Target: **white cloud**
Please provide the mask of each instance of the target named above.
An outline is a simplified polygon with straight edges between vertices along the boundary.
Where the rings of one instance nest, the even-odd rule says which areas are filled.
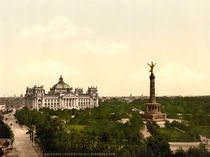
[[[72,53],[89,54],[104,56],[118,55],[118,54],[131,51],[131,46],[126,43],[120,43],[115,41],[109,40],[105,40],[99,38],[101,37],[96,37],[96,34],[91,30],[73,23],[68,17],[56,17],[44,24],[37,24],[30,26],[24,27],[20,33],[18,45],[24,43],[24,48],[27,48],[28,44],[28,51],[31,51],[31,47],[39,48],[40,47],[44,47],[47,51],[48,47],[51,50],[54,46],[56,50],[59,46],[60,49],[65,48],[65,51],[72,52]],[[65,53],[64,51],[60,53]],[[40,52],[35,52],[38,53]]]
[[[166,64],[161,67],[157,65],[154,69],[155,75],[157,75],[158,79],[164,82],[164,81],[171,82],[182,82],[190,80],[202,80],[207,78],[207,74],[205,73],[195,71],[190,69],[186,66],[178,62],[173,61]],[[141,69],[139,72],[128,74],[130,75],[123,75],[126,76],[130,79],[137,80],[142,80],[146,78],[144,77],[150,74],[145,69]]]
[[[79,26],[73,23],[72,22],[69,18],[65,17],[56,17],[52,19],[45,24],[36,24],[30,27],[24,27],[20,34],[20,39],[44,41],[47,40],[51,40],[56,41],[61,40],[65,40],[88,32],[88,29]]]
[[[76,68],[74,67],[70,67],[62,62],[50,60],[46,60],[48,61],[41,61],[43,62],[37,61],[32,61],[28,63],[22,64],[17,65],[15,70],[17,74],[22,76],[27,75],[40,75],[53,76],[63,74],[72,76],[71,75],[83,76],[85,74],[81,72]]]
[[[129,74],[124,73],[123,76],[125,76],[130,79],[133,80],[141,80],[141,81],[145,79],[146,74],[145,70],[144,73],[142,70],[137,73],[133,73]]]
[[[165,64],[165,65],[160,69],[158,73],[159,77],[165,80],[166,81],[177,81],[181,82],[185,81],[202,80],[207,78],[207,74],[205,73],[200,72],[189,69],[188,67],[178,62],[174,62],[176,61]]]
[[[85,54],[94,54],[102,56],[108,56],[117,55],[121,53],[129,52],[131,51],[131,47],[127,44],[123,44],[115,42],[109,41],[98,41],[96,42],[86,41],[82,43],[78,43],[72,47],[72,51],[75,52],[79,52]]]

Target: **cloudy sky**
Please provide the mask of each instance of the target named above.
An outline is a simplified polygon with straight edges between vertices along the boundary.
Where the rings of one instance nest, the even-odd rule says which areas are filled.
[[[86,90],[88,86],[97,86],[99,91],[100,96],[122,96],[131,95],[149,95],[149,68],[147,63],[151,61],[158,62],[155,68],[156,82],[156,91],[158,96],[167,95],[210,95],[210,1],[208,0],[0,0],[0,96],[17,95],[24,94],[27,86],[31,86],[37,84],[44,85],[47,92],[58,81],[58,77],[62,74],[65,82],[69,84],[73,87],[80,87]]]

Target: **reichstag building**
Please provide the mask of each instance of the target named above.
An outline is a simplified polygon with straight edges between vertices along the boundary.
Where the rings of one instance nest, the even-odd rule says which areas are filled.
[[[60,76],[59,81],[58,83],[53,86],[47,94],[46,94],[43,86],[35,86],[31,88],[27,87],[25,97],[25,99],[30,108],[39,110],[41,108],[47,108],[56,110],[61,109],[61,110],[66,109],[82,109],[89,108],[98,107],[98,92],[97,87],[88,87],[87,93],[83,93],[83,89],[81,88],[75,88],[74,92],[73,90],[74,89],[64,82],[62,76]]]

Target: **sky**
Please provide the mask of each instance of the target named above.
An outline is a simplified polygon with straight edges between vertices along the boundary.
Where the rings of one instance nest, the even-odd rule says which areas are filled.
[[[152,61],[157,63],[154,69],[156,80],[156,96],[170,96],[181,95],[185,96],[210,95],[210,1],[206,0],[113,0],[5,0],[0,0],[0,92],[0,96],[10,96],[24,94],[27,86],[31,87],[34,85],[44,85],[46,92],[56,83],[62,74],[65,82],[74,88],[83,88],[85,92],[89,86],[97,86],[99,94],[99,96],[110,96],[149,95],[149,74],[150,67],[146,64]]]

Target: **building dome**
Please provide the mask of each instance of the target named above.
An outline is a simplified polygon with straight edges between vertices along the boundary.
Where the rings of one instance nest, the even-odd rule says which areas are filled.
[[[53,90],[60,89],[72,89],[69,85],[64,82],[62,76],[60,76],[59,81],[58,83],[54,85],[51,89]]]

